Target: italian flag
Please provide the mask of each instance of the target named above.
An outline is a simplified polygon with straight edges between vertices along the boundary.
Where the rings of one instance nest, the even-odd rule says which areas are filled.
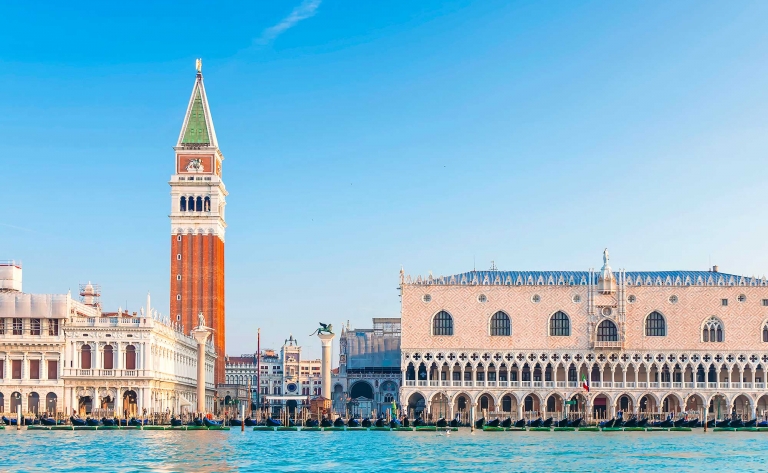
[[[588,392],[589,392],[589,384],[586,375],[582,374],[582,385],[584,389]]]

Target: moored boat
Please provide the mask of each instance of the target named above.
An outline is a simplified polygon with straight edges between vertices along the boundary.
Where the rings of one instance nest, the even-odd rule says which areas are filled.
[[[282,426],[282,422],[280,420],[269,417],[265,421],[265,425],[271,427],[273,427]],[[328,422],[328,426],[330,426],[330,422]],[[324,422],[328,420],[324,419],[323,418]]]
[[[436,425],[437,427],[444,428],[448,426],[448,424],[447,420],[443,417],[441,417],[441,418],[437,420]]]
[[[526,426],[526,422],[525,419],[519,419],[519,420],[515,422],[514,427],[517,428],[522,428]]]
[[[100,425],[100,421],[97,419],[92,418],[88,417],[86,420],[86,424],[89,426],[98,426]]]
[[[247,418],[244,421],[246,427],[253,427],[257,425],[258,423],[255,419]]]
[[[481,418],[475,421],[475,428],[478,429],[482,429],[482,428],[485,424],[485,419],[486,418],[482,417]]]
[[[230,426],[236,427],[240,427],[243,426],[243,421],[239,419],[230,419],[229,422]]]
[[[501,426],[505,428],[509,428],[512,427],[513,423],[511,417],[509,417],[503,421],[501,425]]]
[[[57,423],[56,419],[52,418],[45,418],[45,417],[40,419],[41,424],[47,426],[53,426],[57,425]]]
[[[415,427],[425,426],[426,424],[426,422],[420,417],[418,417],[414,420],[413,425]]]
[[[86,420],[81,419],[79,418],[75,418],[73,415],[71,418],[70,416],[70,421],[73,426],[85,426],[87,425]]]
[[[333,426],[338,428],[343,427],[344,427],[345,424],[341,417],[336,417],[338,418],[334,421]]]
[[[351,428],[356,428],[360,427],[360,422],[356,419],[352,418],[354,419],[350,419],[347,423],[347,426]]]
[[[492,420],[487,423],[486,426],[495,428],[500,426],[500,421],[497,417],[497,419]]]
[[[567,427],[569,422],[567,417],[565,418],[564,418],[554,423],[555,427]]]
[[[365,418],[362,422],[362,427],[369,428],[373,425],[372,424],[369,418]]]
[[[551,427],[553,422],[553,418],[551,417],[541,423],[541,427],[543,427],[547,428]]]
[[[393,418],[390,422],[389,426],[394,429],[402,427],[402,424],[398,420]]]
[[[175,417],[171,419],[171,426],[174,427],[178,427],[182,426],[182,422],[181,419],[175,418]]]
[[[305,421],[304,426],[305,427],[307,427],[314,428],[319,426],[319,422],[315,419],[309,419]]]
[[[222,425],[220,421],[216,421],[209,419],[206,417],[203,418],[203,423],[205,427],[219,427]]]
[[[375,427],[380,428],[386,427],[386,424],[384,419],[382,418],[378,418],[375,422]],[[407,421],[407,418],[404,420]]]

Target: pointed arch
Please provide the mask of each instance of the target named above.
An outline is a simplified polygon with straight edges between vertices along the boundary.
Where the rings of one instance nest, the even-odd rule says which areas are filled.
[[[702,335],[701,339],[703,342],[718,343],[724,341],[724,326],[721,320],[717,316],[712,316],[703,322],[701,331]]]
[[[498,311],[492,315],[490,319],[489,330],[490,328],[490,336],[511,336],[511,320],[508,314],[503,311]]]
[[[654,311],[646,316],[644,325],[645,327],[645,335],[649,337],[663,337],[667,335],[667,326],[665,317],[658,311]]]
[[[564,311],[558,311],[551,315],[549,322],[549,332],[550,336],[570,336],[571,332],[571,326],[569,317]]]
[[[618,341],[618,330],[616,324],[612,320],[606,319],[598,323],[597,330],[597,341]]]
[[[433,316],[432,327],[432,335],[437,336],[452,336],[454,333],[454,325],[452,316],[446,311],[442,310]]]

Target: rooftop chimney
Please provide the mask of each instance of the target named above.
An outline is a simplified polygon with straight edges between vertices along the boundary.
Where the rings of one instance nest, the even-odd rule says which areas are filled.
[[[719,269],[717,265],[713,265],[712,270],[712,272],[716,272],[715,273],[719,272]]]

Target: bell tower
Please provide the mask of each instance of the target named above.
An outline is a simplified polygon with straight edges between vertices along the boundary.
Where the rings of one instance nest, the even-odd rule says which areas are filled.
[[[212,338],[217,356],[214,373],[215,384],[224,383],[225,349],[225,281],[224,277],[225,209],[227,192],[222,179],[222,163],[224,158],[219,148],[203,80],[201,60],[197,59],[196,77],[179,136],[175,148],[175,169],[170,181],[171,197],[170,313],[172,318],[181,323],[186,334],[190,334],[199,322],[199,314],[203,314],[205,324],[213,330]]]

